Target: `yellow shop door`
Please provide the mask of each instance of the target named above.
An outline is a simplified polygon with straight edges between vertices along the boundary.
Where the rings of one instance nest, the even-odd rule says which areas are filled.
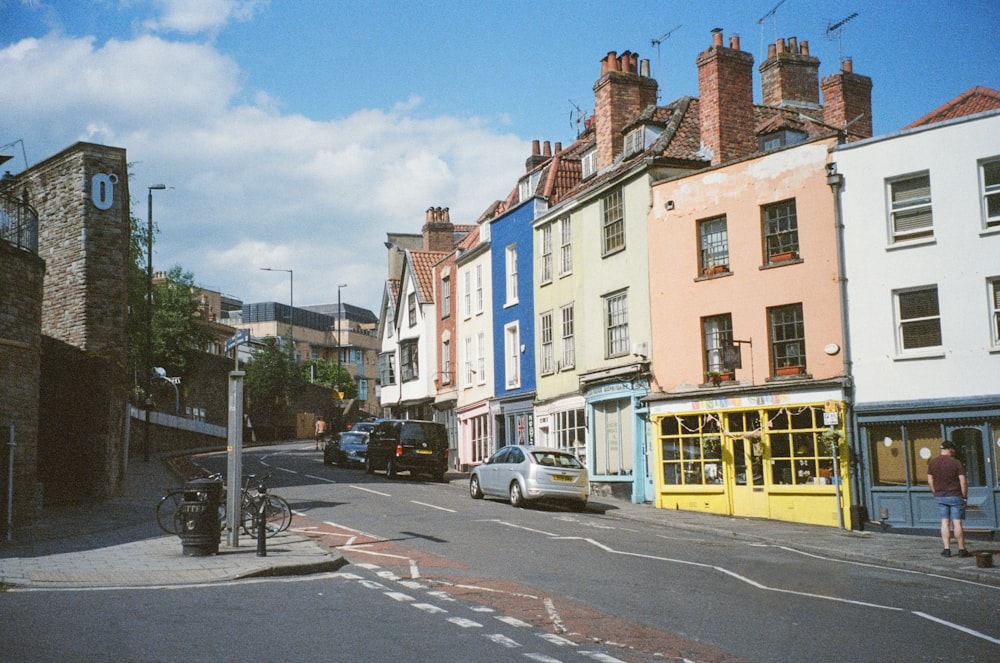
[[[727,445],[732,445],[733,471],[727,474],[731,483],[728,487],[730,498],[730,513],[735,516],[756,517],[768,517],[769,513],[768,500],[764,485],[763,464],[763,446],[760,440],[747,440],[743,438],[726,436]]]

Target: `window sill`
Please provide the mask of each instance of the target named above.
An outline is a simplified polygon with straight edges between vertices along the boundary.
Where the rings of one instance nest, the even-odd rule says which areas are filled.
[[[926,237],[910,240],[901,240],[886,246],[886,251],[893,251],[919,247],[936,245],[936,237]]]
[[[931,359],[941,359],[945,358],[946,354],[942,349],[937,348],[925,351],[915,351],[905,354],[898,354],[891,359],[894,361],[905,361]]]
[[[1000,224],[994,223],[995,224],[988,225],[981,230],[980,236],[990,236],[1000,234]]]
[[[733,275],[732,271],[727,270],[715,273],[704,273],[694,279],[695,282],[706,281],[712,280]]]
[[[762,265],[757,269],[761,270],[765,270],[783,267],[784,266],[798,264],[805,262],[801,257],[797,257],[792,259],[768,263]]]
[[[787,375],[773,375],[765,378],[765,382],[777,382],[798,381],[802,380],[813,379],[813,376],[807,372]]]

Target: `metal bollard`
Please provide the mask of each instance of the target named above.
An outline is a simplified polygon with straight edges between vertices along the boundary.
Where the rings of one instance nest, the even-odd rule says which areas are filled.
[[[260,504],[255,515],[257,522],[257,543],[256,554],[259,558],[267,556],[266,543],[266,517],[267,499],[265,494],[260,501]]]

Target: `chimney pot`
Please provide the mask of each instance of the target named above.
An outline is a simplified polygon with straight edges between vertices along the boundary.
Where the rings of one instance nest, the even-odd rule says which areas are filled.
[[[740,39],[739,35],[731,35],[730,40],[730,48],[734,50],[740,50]]]
[[[791,37],[788,41],[789,51],[792,53],[798,53],[799,51],[797,39],[796,37]]]
[[[809,48],[808,41],[802,41],[800,45],[801,53],[803,55],[809,55]]]
[[[554,145],[554,149],[556,154],[560,153],[562,150],[562,143],[557,141]]]
[[[617,52],[611,51],[608,55],[608,59],[609,71],[620,71],[620,62],[617,55]]]
[[[539,140],[533,140],[532,143],[532,153],[531,151],[532,156],[536,156],[540,154],[540,145]]]
[[[630,53],[630,68],[631,73],[638,74],[639,72],[639,60],[638,53]]]
[[[777,53],[781,54],[786,52],[786,47],[784,38],[779,38],[777,41]]]
[[[853,72],[853,63],[851,58],[845,58],[842,62],[842,70],[846,72]]]
[[[649,59],[643,59],[640,63],[640,75],[647,78],[650,77],[650,63]]]
[[[542,154],[545,156],[550,156],[552,155],[551,146],[549,141],[544,141],[543,146],[543,150]]]
[[[723,36],[721,28],[714,28],[712,31],[713,38],[712,36],[713,41],[712,46],[715,47],[723,47]]]
[[[774,44],[769,44],[768,47],[768,53],[767,55],[768,59],[775,57],[776,53],[776,45]]]

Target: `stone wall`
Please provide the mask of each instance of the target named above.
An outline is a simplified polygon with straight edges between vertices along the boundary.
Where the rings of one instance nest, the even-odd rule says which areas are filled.
[[[6,514],[8,490],[10,425],[14,426],[14,522],[20,522],[37,516],[41,506],[41,487],[36,474],[37,443],[39,419],[40,352],[41,336],[40,332],[42,289],[45,267],[43,261],[31,253],[0,240],[0,378],[0,496],[0,531],[7,520]]]

